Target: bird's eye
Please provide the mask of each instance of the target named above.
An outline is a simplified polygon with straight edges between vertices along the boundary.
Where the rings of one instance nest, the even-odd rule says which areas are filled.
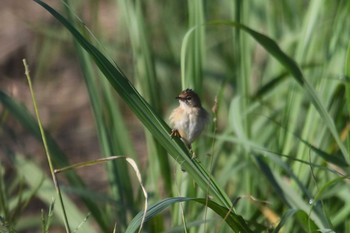
[[[191,100],[193,98],[191,96],[187,96],[186,99],[187,100]]]

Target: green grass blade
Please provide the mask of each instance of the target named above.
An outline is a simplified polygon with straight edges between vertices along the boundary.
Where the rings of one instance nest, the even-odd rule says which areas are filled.
[[[324,230],[327,230],[328,233],[329,229],[321,228],[317,227],[316,223],[310,219],[310,217],[306,212],[302,210],[298,210],[295,214],[297,219],[298,219],[305,232],[316,232]],[[329,231],[332,232],[334,231]]]
[[[208,207],[223,218],[234,232],[253,232],[249,228],[246,221],[240,216],[231,211],[233,210],[219,205],[215,202],[201,198],[195,198],[177,197],[175,198],[170,198],[160,201],[153,205],[148,208],[145,220],[146,222],[155,216],[159,214],[171,205],[176,203],[193,201],[201,204]],[[142,220],[143,212],[140,212],[131,222],[126,232],[127,233],[131,233],[135,232],[138,228]]]
[[[4,93],[5,92],[0,91],[0,100],[3,105],[8,109],[11,114],[20,122],[22,126],[32,133],[38,140],[41,140],[41,136],[40,133],[39,128],[35,120],[24,106],[18,103],[13,99]],[[61,167],[66,166],[69,164],[67,158],[59,148],[52,138],[49,134],[48,132],[45,132],[50,149],[50,151],[54,151],[60,156],[54,156],[53,161],[55,167]]]
[[[289,219],[294,216],[297,211],[296,209],[290,209],[286,211],[281,218],[281,219],[277,226],[274,230],[273,233],[276,233],[281,232],[283,226],[284,226],[288,219]]]
[[[67,232],[70,232],[70,229],[68,220],[65,207],[62,198],[62,194],[60,189],[57,183],[57,181],[56,177],[54,173],[54,169],[52,161],[52,157],[49,150],[47,142],[45,133],[42,125],[38,107],[37,106],[37,101],[32,87],[32,83],[29,70],[27,63],[25,59],[23,59],[24,69],[25,67],[25,73],[27,80],[30,93],[31,93],[32,101],[37,122],[39,129],[47,160],[49,167],[56,192],[57,195],[61,206],[62,213],[64,217],[64,221],[65,227]]]

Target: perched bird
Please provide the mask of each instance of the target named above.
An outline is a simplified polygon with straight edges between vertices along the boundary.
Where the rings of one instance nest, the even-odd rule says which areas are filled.
[[[172,129],[171,135],[172,137],[176,136],[181,138],[190,150],[191,148],[191,144],[200,134],[209,120],[209,115],[207,111],[202,107],[200,99],[198,95],[191,89],[187,89],[183,91],[175,98],[179,100],[179,106],[173,110],[169,118]]]

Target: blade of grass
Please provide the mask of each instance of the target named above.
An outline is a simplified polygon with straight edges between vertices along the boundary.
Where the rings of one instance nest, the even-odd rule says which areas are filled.
[[[188,44],[182,44],[182,48],[184,52],[181,56],[181,70],[182,74],[181,79],[182,90],[189,88],[193,88],[202,99],[204,98],[203,87],[203,67],[205,56],[205,28],[199,28],[198,30],[194,31],[188,39]],[[205,19],[204,4],[205,4],[203,0],[193,0],[187,1],[188,17],[188,28],[194,27],[203,24]],[[191,203],[187,203],[184,206],[184,210],[187,214],[187,218],[178,219],[178,223],[182,222],[183,226],[187,228],[187,222],[188,222],[197,217],[198,210],[196,206]],[[187,180],[186,187],[184,184],[183,195],[186,196],[197,196],[199,191],[198,187],[194,186],[190,180]],[[195,154],[203,153],[199,149],[201,141],[199,140],[193,144],[193,150]]]
[[[51,158],[51,154],[49,149],[46,137],[41,121],[34,91],[33,91],[31,79],[28,66],[25,59],[23,59],[24,69],[25,67],[25,73],[28,83],[29,88],[31,95],[35,113],[40,132],[48,163],[51,174],[54,184],[55,189],[60,203],[64,221],[65,229],[66,227],[66,232],[70,232],[71,231],[69,225],[68,219],[63,201],[61,191],[58,186],[56,177],[54,173],[54,168],[53,163]]]
[[[318,1],[311,1],[307,6],[306,13],[302,23],[302,31],[299,39],[297,45],[296,52],[295,56],[297,61],[301,63],[305,61],[313,52],[313,48],[317,43],[313,43],[313,37],[316,33],[316,23],[319,19],[323,4]],[[301,137],[307,139],[311,139],[317,132],[321,141],[322,135],[316,130],[320,130],[321,127],[314,127],[320,125],[319,119],[313,105],[309,105],[304,114],[303,119],[303,123]],[[291,100],[290,106],[291,114],[293,118],[295,123],[289,130],[293,131],[297,130],[298,123],[297,125],[298,120],[303,111],[302,103],[303,99],[303,95],[294,95]],[[294,164],[295,167],[293,169],[295,172],[301,179],[303,183],[307,183],[307,181],[310,176],[310,169],[306,169],[299,164]],[[298,144],[297,152],[296,153],[296,157],[302,159],[306,159],[308,153],[307,152],[308,148],[303,144]],[[314,80],[310,80],[310,84],[313,81],[312,85],[316,87],[324,84],[326,80],[322,78]],[[323,96],[327,95],[322,90]],[[328,90],[331,88],[327,88]]]
[[[283,227],[286,223],[286,221],[292,217],[294,215],[295,215],[298,210],[294,209],[290,209],[286,211],[281,218],[281,219],[277,226],[274,230],[273,233],[277,233],[281,232]]]
[[[240,97],[235,99],[238,101],[232,101],[232,103],[236,102],[236,108],[230,108],[235,109],[234,114],[230,121],[233,122],[237,133],[244,138],[250,138],[251,132],[251,128],[250,115],[246,115],[250,100],[249,98],[251,86],[250,72],[251,68],[251,53],[248,39],[249,35],[242,33],[240,29],[232,27],[233,38],[232,45],[233,43],[234,60],[236,64],[234,64],[234,78],[237,84],[237,96]],[[250,11],[249,9],[250,3],[249,1],[236,0],[230,2],[234,5],[231,9],[231,18],[241,24],[248,23]],[[242,193],[252,193],[254,184],[253,173],[243,173],[241,179],[243,180],[242,185],[240,188]],[[246,147],[242,147],[242,155],[246,160],[249,167],[252,161],[249,158],[250,154]],[[252,206],[247,204],[243,209],[245,213],[249,216],[253,215]],[[230,110],[230,115],[233,113]]]
[[[245,221],[241,216],[237,215],[229,208],[224,207],[219,205],[215,202],[204,198],[195,198],[177,197],[175,198],[168,198],[158,202],[149,207],[145,220],[146,222],[155,216],[159,214],[171,205],[176,203],[185,202],[196,202],[209,207],[211,209],[216,213],[222,217],[234,232],[251,232],[248,227],[247,223]],[[139,226],[143,217],[143,213],[141,211],[131,222],[126,232],[129,233],[135,232]]]

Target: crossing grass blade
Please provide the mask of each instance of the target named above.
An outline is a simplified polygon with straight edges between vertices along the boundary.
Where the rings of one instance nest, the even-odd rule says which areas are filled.
[[[187,202],[196,202],[202,205],[208,206],[211,209],[216,213],[223,218],[233,231],[238,232],[254,232],[250,231],[245,220],[241,216],[237,215],[230,209],[219,205],[215,202],[202,198],[195,198],[178,197],[174,198],[168,198],[158,202],[148,208],[145,220],[146,222],[153,217],[158,214],[159,214],[171,205],[176,203]],[[131,222],[126,232],[127,233],[132,233],[136,231],[141,223],[142,222],[143,212],[140,212]]]

